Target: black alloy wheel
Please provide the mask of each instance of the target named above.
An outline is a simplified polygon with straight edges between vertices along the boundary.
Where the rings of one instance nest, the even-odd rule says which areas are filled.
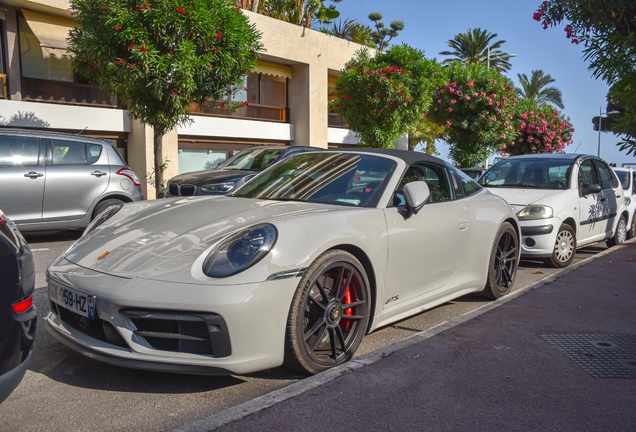
[[[285,350],[285,366],[307,373],[314,374],[349,361],[357,350],[367,329],[370,312],[370,291],[368,279],[361,263],[350,253],[340,250],[332,250],[324,253],[305,271],[292,301],[287,326]]]
[[[507,294],[511,291],[516,275],[519,258],[519,240],[517,232],[509,222],[504,222],[498,231],[492,249],[489,264],[487,282],[482,294],[485,297],[494,300],[499,298]]]

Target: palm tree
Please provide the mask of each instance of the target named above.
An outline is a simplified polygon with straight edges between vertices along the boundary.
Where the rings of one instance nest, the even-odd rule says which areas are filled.
[[[355,27],[350,32],[351,41],[367,47],[376,47],[372,37],[373,31],[370,26],[365,25],[357,23]]]
[[[562,100],[562,94],[561,90],[554,86],[547,86],[555,81],[549,74],[545,74],[543,70],[533,70],[531,73],[531,77],[529,80],[526,74],[517,73],[521,87],[519,90],[522,97],[533,100],[537,103],[543,104],[548,103],[554,105],[562,110],[564,107]]]
[[[482,63],[499,72],[507,72],[511,67],[508,59],[516,56],[516,54],[505,53],[499,49],[506,40],[499,40],[493,43],[490,42],[498,35],[479,28],[473,29],[469,28],[466,32],[455,35],[454,39],[447,41],[447,44],[455,51],[444,51],[439,55],[454,56],[454,58],[445,59],[443,63],[448,64],[454,61],[461,61],[467,63]]]
[[[338,22],[333,22],[330,28],[327,28],[333,36],[343,39],[347,40],[351,40],[351,36],[352,30],[358,26],[357,20],[347,18],[343,21],[341,18]]]
[[[441,126],[433,122],[426,117],[424,117],[415,125],[413,129],[408,132],[408,150],[414,150],[418,144],[423,143],[425,144],[424,148],[424,152],[433,155],[439,155],[435,143],[436,140],[445,133],[446,126]]]

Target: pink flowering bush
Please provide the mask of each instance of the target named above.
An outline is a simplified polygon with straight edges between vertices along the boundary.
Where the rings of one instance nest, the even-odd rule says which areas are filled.
[[[395,45],[385,51],[377,53],[373,58],[367,49],[362,49],[347,63],[336,84],[336,99],[330,102],[330,111],[341,115],[351,128],[362,139],[358,146],[367,147],[392,148],[394,140],[407,134],[422,119],[431,103],[431,94],[440,82],[439,66],[435,60],[426,59],[423,52],[406,45]]]
[[[515,127],[519,129],[519,134],[514,142],[502,146],[502,150],[511,155],[550,153],[565,153],[566,146],[572,144],[572,135],[575,130],[567,117],[551,106],[546,104],[538,106],[531,100],[523,99],[517,106],[515,120]]]
[[[466,64],[455,62],[442,70],[443,82],[434,93],[432,106],[427,116],[438,124],[447,125],[444,137],[450,146],[449,154],[454,161],[464,168],[482,163],[491,153],[501,151],[502,147],[515,141],[518,132],[513,123],[515,106],[517,102],[516,92],[513,83],[505,76],[481,64]]]

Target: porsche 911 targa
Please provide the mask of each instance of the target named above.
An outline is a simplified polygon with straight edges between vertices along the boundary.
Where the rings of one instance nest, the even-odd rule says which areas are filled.
[[[80,238],[53,262],[47,272],[51,310],[45,320],[46,329],[59,341],[87,356],[115,365],[151,370],[206,374],[244,374],[283,365],[308,373],[316,373],[351,360],[366,333],[466,294],[478,293],[495,300],[511,291],[519,260],[519,223],[509,205],[442,160],[418,152],[355,149],[346,151],[318,151],[293,155],[273,165],[227,196],[175,198],[131,203],[108,208],[95,219]]]

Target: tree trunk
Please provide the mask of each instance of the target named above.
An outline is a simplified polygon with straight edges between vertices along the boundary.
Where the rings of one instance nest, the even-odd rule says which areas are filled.
[[[154,166],[155,182],[156,198],[160,198],[163,191],[163,173],[164,169],[163,164],[163,159],[162,144],[163,138],[165,131],[159,128],[154,127],[153,141],[154,153]]]

